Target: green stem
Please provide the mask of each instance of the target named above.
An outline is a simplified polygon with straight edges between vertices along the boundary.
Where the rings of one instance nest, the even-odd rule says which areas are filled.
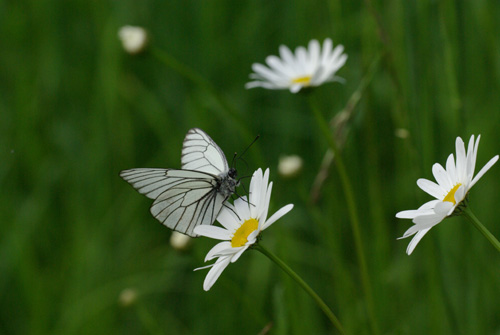
[[[495,248],[500,252],[500,243],[495,237],[476,217],[472,212],[470,208],[468,206],[464,208],[463,212],[462,212],[465,217],[469,219],[472,223]]]
[[[346,200],[352,228],[357,256],[360,269],[362,285],[367,305],[367,310],[373,333],[379,334],[378,326],[376,321],[373,297],[366,260],[364,252],[356,206],[353,190],[343,162],[342,157],[332,135],[329,125],[321,113],[311,95],[309,101],[312,110],[318,124],[333,153],[336,166],[342,185]]]
[[[259,244],[255,244],[254,249],[262,253],[279,266],[286,273],[300,285],[313,299],[326,315],[332,323],[337,329],[341,334],[345,334],[342,326],[340,322],[335,315],[322,299],[318,295],[306,282],[285,263],[279,258],[267,249]]]

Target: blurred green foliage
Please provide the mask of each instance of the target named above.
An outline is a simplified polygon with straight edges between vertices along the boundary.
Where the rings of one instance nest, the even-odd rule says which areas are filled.
[[[238,167],[241,175],[251,175],[254,169],[270,167],[274,188],[271,211],[292,202],[294,210],[264,233],[262,242],[287,262],[320,294],[340,319],[349,334],[370,334],[346,204],[333,164],[316,203],[310,200],[310,191],[327,148],[303,94],[244,88],[253,62],[262,62],[282,44],[294,48],[313,39],[332,38],[335,44],[343,44],[350,59],[338,73],[347,84],[329,83],[313,91],[327,119],[343,110],[377,56],[376,71],[347,124],[343,154],[355,191],[379,326],[382,334],[500,334],[500,256],[464,218],[447,219],[428,234],[409,258],[405,253],[408,240],[397,240],[411,223],[394,217],[399,210],[415,208],[430,198],[415,186],[417,177],[431,178],[432,163],[444,163],[459,135],[467,142],[471,134],[482,134],[477,170],[499,150],[500,2],[492,0],[462,1],[213,1],[102,1],[0,1],[0,271],[0,334],[256,334],[269,327],[267,334],[331,334],[336,333],[322,313],[299,287],[260,254],[249,251],[236,263],[230,265],[209,293],[201,289],[206,271],[191,271],[203,264],[204,256],[215,242],[199,237],[188,251],[178,252],[169,245],[170,232],[148,213],[151,201],[140,195],[118,177],[119,170],[136,167],[179,167],[182,139],[189,128],[200,127],[210,134],[226,153],[241,152],[258,133],[262,136]],[[125,55],[117,38],[118,28],[129,23],[149,29],[152,46],[169,54],[207,80],[217,94],[183,76],[148,54]],[[499,167],[495,166],[471,191],[470,206],[496,237],[500,236],[497,214]],[[291,181],[278,177],[276,166],[280,155],[297,154],[306,160],[303,173]],[[131,288],[138,296],[130,305],[119,303],[120,292]],[[409,138],[395,137],[396,129],[409,130]]]

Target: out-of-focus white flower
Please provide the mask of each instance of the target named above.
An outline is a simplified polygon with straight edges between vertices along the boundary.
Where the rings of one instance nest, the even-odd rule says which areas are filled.
[[[278,171],[281,176],[288,178],[294,177],[298,175],[302,169],[303,165],[303,161],[301,157],[297,155],[291,155],[285,156],[280,157],[278,165]]]
[[[124,307],[126,307],[130,306],[136,302],[138,296],[136,290],[129,288],[125,288],[127,289],[122,290],[119,296],[118,300],[120,304]]]
[[[261,87],[269,89],[289,89],[292,93],[296,93],[303,88],[318,86],[326,82],[335,81],[343,81],[343,79],[335,76],[336,72],[344,65],[347,59],[347,55],[343,54],[344,46],[338,45],[333,49],[332,40],[328,38],[324,41],[322,50],[319,42],[315,40],[310,41],[307,49],[301,46],[296,48],[294,55],[289,48],[283,45],[279,46],[280,58],[273,55],[267,57],[266,60],[268,67],[258,63],[251,64],[254,72],[249,77],[254,80],[245,85],[246,89],[257,87]]]
[[[216,220],[225,228],[207,225],[200,225],[194,228],[194,232],[199,235],[204,236],[223,241],[214,246],[208,253],[205,259],[207,261],[217,258],[216,262],[208,266],[195,269],[196,270],[207,268],[211,268],[206,277],[203,286],[204,290],[208,291],[216,281],[225,268],[231,263],[236,262],[243,253],[251,246],[256,243],[259,234],[277,220],[287,213],[293,208],[292,204],[286,205],[273,214],[270,218],[267,218],[272,187],[272,182],[268,184],[269,180],[269,168],[263,174],[260,168],[253,175],[250,185],[249,200],[244,197],[240,197],[234,201],[234,206],[226,203]]]
[[[148,40],[148,36],[147,32],[144,28],[135,26],[131,26],[127,25],[120,28],[118,32],[118,36],[122,43],[123,47],[125,51],[131,54],[137,54],[143,51],[147,44]]]
[[[175,250],[182,251],[186,250],[191,244],[192,239],[190,236],[174,231],[171,236],[170,239],[170,243],[171,245]]]
[[[475,184],[499,159],[498,155],[494,156],[474,177],[474,173],[480,135],[477,137],[477,141],[474,141],[474,135],[472,135],[469,142],[467,154],[465,150],[465,144],[461,138],[457,136],[456,143],[456,162],[453,154],[450,154],[447,160],[445,169],[439,163],[435,163],[432,168],[432,171],[437,183],[423,178],[417,180],[417,185],[424,191],[436,199],[430,201],[424,204],[416,210],[409,210],[398,212],[395,217],[405,219],[412,219],[414,225],[405,232],[402,238],[404,238],[415,235],[409,244],[407,250],[407,255],[411,254],[419,242],[428,231],[443,220],[453,214],[459,214],[462,206],[467,206],[466,198],[470,190]]]
[[[403,128],[397,128],[394,133],[396,137],[403,139],[407,139],[410,135],[410,133],[407,129]]]

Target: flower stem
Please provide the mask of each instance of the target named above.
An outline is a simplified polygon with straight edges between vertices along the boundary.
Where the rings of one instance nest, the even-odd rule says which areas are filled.
[[[363,244],[361,236],[354,194],[347,172],[338,148],[335,142],[333,134],[327,122],[321,113],[313,97],[310,95],[309,100],[310,106],[318,124],[330,148],[334,154],[336,167],[341,181],[346,200],[352,228],[357,257],[360,268],[362,286],[366,301],[366,307],[373,334],[378,334],[379,332],[375,314],[373,295],[369,277],[369,273],[363,248]]]
[[[500,253],[500,243],[490,232],[477,218],[472,212],[469,206],[468,206],[463,209],[463,215],[469,219],[472,223],[488,240]]]
[[[306,282],[285,263],[279,258],[267,249],[260,244],[256,244],[254,248],[262,253],[279,266],[285,272],[301,286],[313,299],[326,315],[334,326],[336,327],[340,334],[344,334],[343,328],[340,322],[335,315],[322,299],[318,295]]]

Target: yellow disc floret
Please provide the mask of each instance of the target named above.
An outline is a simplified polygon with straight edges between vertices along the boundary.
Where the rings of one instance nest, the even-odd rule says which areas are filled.
[[[455,197],[455,193],[462,184],[460,183],[459,183],[453,187],[443,200],[443,201],[452,202],[455,206],[456,204]]]
[[[232,239],[231,240],[231,246],[234,248],[244,246],[248,240],[248,236],[254,231],[258,229],[258,220],[252,218],[248,220],[247,220],[238,228],[234,234]]]
[[[305,86],[309,85],[312,78],[311,76],[302,76],[304,77],[300,77],[292,79],[292,82],[295,84],[301,84]]]

